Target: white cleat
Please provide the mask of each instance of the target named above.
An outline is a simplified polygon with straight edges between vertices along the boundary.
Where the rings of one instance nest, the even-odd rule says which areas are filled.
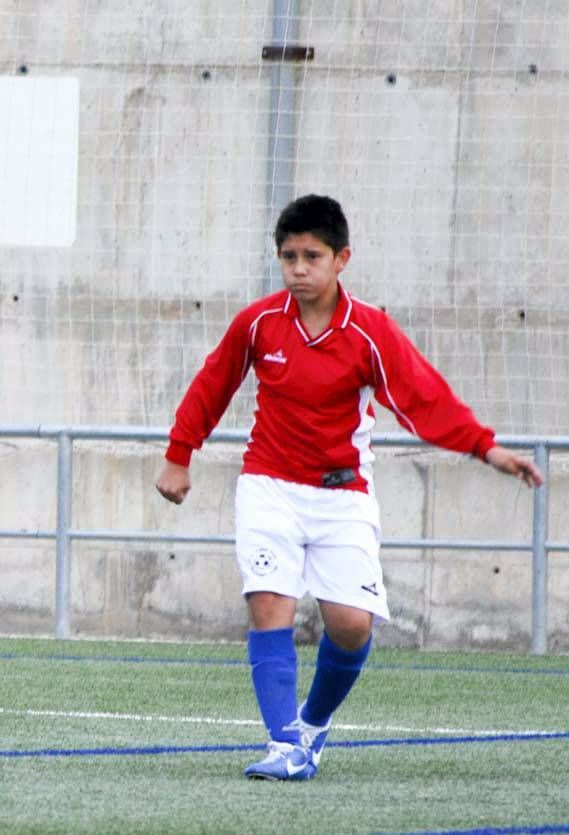
[[[305,721],[302,717],[302,712],[305,702],[299,707],[297,719],[288,727],[294,728],[299,730],[300,738],[300,745],[309,752],[310,758],[315,770],[318,768],[328,733],[331,727],[331,717],[324,726],[313,725]]]
[[[313,764],[310,753],[302,746],[284,742],[270,741],[268,745],[268,754],[264,759],[248,766],[244,772],[245,776],[251,779],[275,780],[309,780],[316,774],[316,768]]]

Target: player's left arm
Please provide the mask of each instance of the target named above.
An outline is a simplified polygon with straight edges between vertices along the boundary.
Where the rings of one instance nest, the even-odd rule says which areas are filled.
[[[459,399],[441,375],[425,358],[391,319],[384,314],[377,319],[381,330],[379,345],[383,345],[381,372],[382,382],[375,391],[377,401],[394,412],[400,424],[429,443],[455,451],[474,455],[500,471],[518,477],[530,486],[540,486],[543,482],[543,476],[534,462],[495,443],[493,430],[480,424],[468,406]]]
[[[538,487],[542,485],[544,481],[543,475],[535,463],[530,459],[520,455],[499,445],[495,445],[488,450],[485,457],[486,462],[495,468],[495,469],[524,481],[530,487]]]

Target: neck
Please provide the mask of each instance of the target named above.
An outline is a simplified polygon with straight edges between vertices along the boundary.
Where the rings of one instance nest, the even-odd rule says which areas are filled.
[[[339,297],[339,291],[336,287],[336,292],[334,298],[326,301],[320,299],[312,303],[309,303],[297,300],[299,308],[301,322],[312,339],[315,338],[326,330],[331,320],[337,305]]]
[[[327,317],[331,318],[337,306],[340,296],[340,292],[337,283],[332,292],[325,297],[312,300],[301,299],[297,298],[298,305],[302,320],[309,319],[316,319],[320,320]]]

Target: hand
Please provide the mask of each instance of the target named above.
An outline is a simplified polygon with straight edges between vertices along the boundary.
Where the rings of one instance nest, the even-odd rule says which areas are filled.
[[[188,467],[176,464],[166,460],[161,471],[156,483],[156,488],[164,498],[176,504],[181,504],[184,500],[191,487]]]
[[[542,473],[533,461],[517,454],[498,445],[491,448],[486,455],[486,461],[498,470],[507,474],[512,475],[522,480],[530,487],[538,487],[543,484],[544,480]]]

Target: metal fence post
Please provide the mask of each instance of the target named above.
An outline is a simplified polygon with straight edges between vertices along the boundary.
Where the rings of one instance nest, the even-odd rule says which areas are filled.
[[[533,505],[532,567],[532,622],[531,653],[541,655],[547,653],[547,605],[548,583],[548,556],[546,547],[548,532],[548,486],[549,450],[545,444],[537,444],[535,448],[535,461],[543,473],[544,479],[544,484],[534,490]]]
[[[287,203],[293,198],[295,177],[295,149],[296,135],[295,92],[295,67],[283,59],[271,65],[270,78],[270,94],[268,127],[267,196],[268,218],[267,227],[271,234],[268,249],[267,262],[263,284],[263,294],[273,293],[273,272],[276,268],[273,250],[274,246],[272,233],[278,216]],[[296,42],[298,31],[298,0],[273,0],[273,18],[272,39],[274,45],[285,47]]]
[[[69,637],[70,613],[70,579],[71,539],[69,534],[71,526],[72,502],[72,467],[73,443],[71,435],[65,432],[60,432],[58,439],[57,509],[56,540],[56,574],[55,607],[56,622],[55,633],[56,638],[64,639]]]

